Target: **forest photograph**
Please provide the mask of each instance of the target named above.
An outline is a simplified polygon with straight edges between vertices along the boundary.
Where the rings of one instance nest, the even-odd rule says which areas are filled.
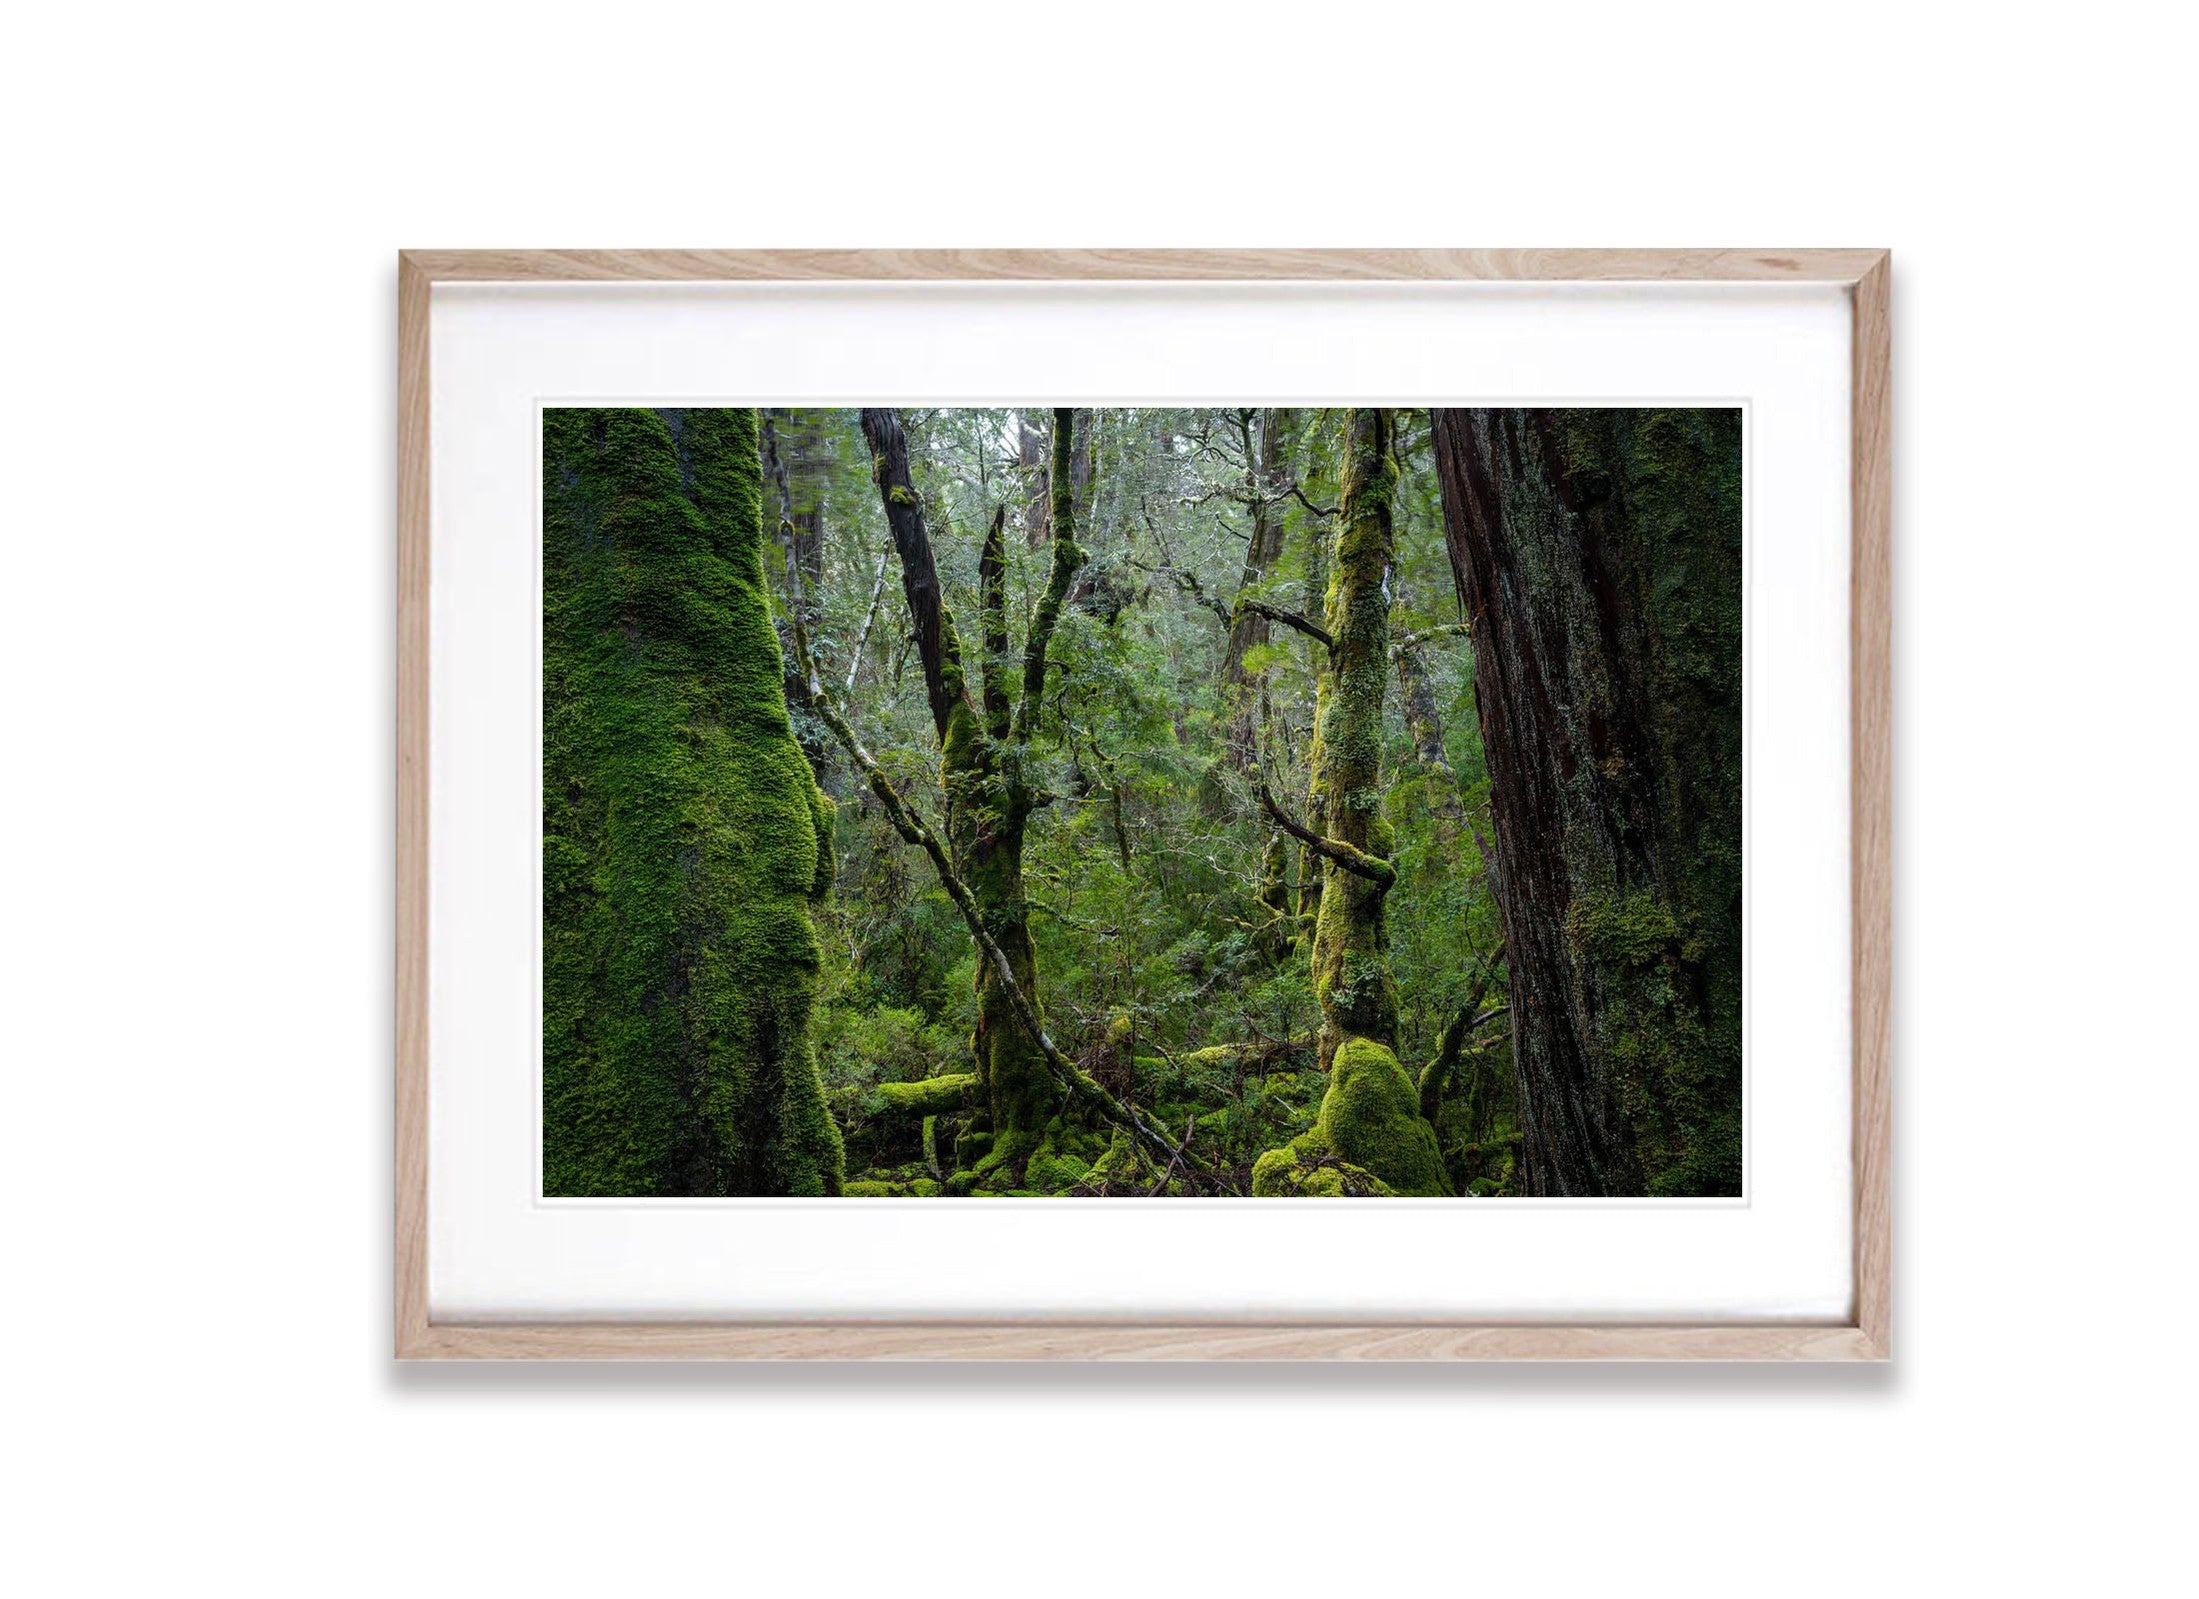
[[[555,408],[542,411],[542,1193],[551,1197],[1699,1199],[1743,1194],[1742,689],[1743,412],[1735,408]]]

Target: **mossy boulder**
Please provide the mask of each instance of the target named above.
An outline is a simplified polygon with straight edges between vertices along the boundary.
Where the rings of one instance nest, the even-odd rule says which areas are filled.
[[[1390,1049],[1356,1036],[1338,1048],[1315,1126],[1285,1146],[1265,1152],[1254,1166],[1254,1196],[1336,1195],[1433,1197],[1449,1195],[1434,1128],[1419,1114],[1416,1087]]]
[[[1364,1168],[1333,1158],[1314,1134],[1310,1133],[1282,1148],[1265,1152],[1254,1167],[1253,1190],[1257,1197],[1396,1197],[1397,1191]]]

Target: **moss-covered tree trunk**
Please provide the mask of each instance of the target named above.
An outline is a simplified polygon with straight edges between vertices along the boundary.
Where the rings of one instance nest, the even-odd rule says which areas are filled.
[[[1023,750],[1040,720],[1048,647],[1072,578],[1085,558],[1076,540],[1070,469],[1071,413],[1056,410],[1049,471],[1050,571],[1026,645],[1020,695],[1014,697],[1006,660],[1003,520],[995,516],[980,559],[984,663],[976,702],[966,685],[960,637],[940,590],[923,509],[910,478],[906,435],[892,410],[872,409],[860,415],[881,499],[901,561],[903,583],[940,748],[949,845],[988,933],[999,946],[1021,991],[1036,1007],[1040,991],[1023,877],[1024,835],[1038,795],[1028,779]],[[992,965],[980,961],[976,980],[977,1022],[972,1047],[986,1105],[985,1158],[994,1166],[1025,1159],[1043,1143],[1048,1124],[1060,1109],[1060,1094],[1036,1044],[1017,1018],[1011,995]]]
[[[1313,781],[1323,835],[1377,858],[1391,855],[1391,829],[1382,815],[1383,704],[1388,673],[1391,572],[1395,555],[1392,507],[1396,471],[1388,412],[1364,407],[1350,413],[1344,496],[1323,621],[1333,640],[1327,693],[1321,699]],[[1394,1051],[1397,1028],[1397,993],[1389,967],[1384,906],[1389,884],[1349,871],[1334,858],[1322,858],[1322,898],[1312,942],[1312,974],[1322,1013],[1318,1058],[1325,1070],[1346,1038],[1362,1037]]]
[[[1381,813],[1384,700],[1389,671],[1389,621],[1395,548],[1392,503],[1397,473],[1390,413],[1370,408],[1349,412],[1341,523],[1330,567],[1324,621],[1330,640],[1326,692],[1320,696],[1313,788],[1319,807],[1319,838],[1307,838],[1320,862],[1324,880],[1309,960],[1321,1013],[1317,1057],[1329,1077],[1316,1126],[1289,1145],[1263,1154],[1253,1172],[1256,1195],[1428,1195],[1448,1191],[1433,1127],[1421,1114],[1417,1088],[1396,1057],[1398,996],[1389,961],[1384,899],[1394,878],[1391,828]]]
[[[1450,552],[1476,650],[1476,702],[1490,777],[1497,893],[1509,949],[1511,1020],[1524,1137],[1523,1182],[1535,1194],[1736,1195],[1741,1185],[1741,423],[1735,410],[1439,410],[1434,413],[1436,455]]]
[[[762,471],[754,410],[551,409],[544,419],[544,1175],[550,1195],[813,1195],[839,1192],[843,1160],[810,1041],[819,952],[808,907],[831,882],[831,813],[791,732],[762,561]]]

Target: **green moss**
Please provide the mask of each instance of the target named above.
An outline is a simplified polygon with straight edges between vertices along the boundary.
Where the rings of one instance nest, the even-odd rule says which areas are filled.
[[[1385,693],[1390,674],[1388,657],[1391,576],[1396,554],[1392,504],[1396,478],[1390,414],[1377,407],[1349,412],[1349,443],[1338,532],[1326,595],[1325,623],[1334,643],[1318,699],[1313,782],[1324,834],[1385,863],[1394,846],[1394,831],[1381,813]],[[1321,862],[1322,886],[1310,953],[1316,992],[1323,1014],[1318,1056],[1325,1066],[1346,1039],[1355,1036],[1395,1045],[1399,997],[1389,971],[1385,900],[1390,883],[1356,875],[1324,857]]]
[[[969,1108],[980,1089],[979,1079],[973,1074],[949,1074],[913,1082],[881,1083],[876,1092],[886,1109],[902,1114],[932,1116]]]
[[[845,1182],[841,1191],[844,1197],[895,1197],[904,1192],[900,1186],[889,1182],[864,1180]]]
[[[924,1198],[939,1197],[945,1193],[945,1188],[940,1182],[927,1178],[920,1178],[912,1181],[907,1187],[911,1196]]]
[[[791,732],[761,555],[761,472],[754,411],[552,410],[544,414],[544,1181],[550,1195],[836,1193],[844,1164],[810,1035],[819,955],[808,904],[830,880],[830,811]]]
[[[1255,1197],[1397,1197],[1397,1192],[1369,1170],[1335,1158],[1318,1136],[1309,1132],[1285,1147],[1264,1152],[1255,1164],[1251,1187]]]
[[[1349,1184],[1352,1169],[1373,1176],[1387,1193],[1405,1196],[1438,1196],[1450,1193],[1433,1127],[1420,1116],[1416,1087],[1388,1048],[1365,1038],[1351,1038],[1336,1052],[1315,1126],[1285,1146],[1265,1152],[1254,1166],[1254,1194],[1261,1197],[1339,1192],[1332,1184]],[[1322,1174],[1342,1168],[1334,1178]]]
[[[1025,1183],[1031,1188],[1052,1192],[1071,1188],[1082,1182],[1093,1169],[1086,1161],[1071,1153],[1042,1152],[1032,1155],[1026,1166]]]
[[[1644,967],[1675,948],[1681,932],[1670,912],[1647,891],[1619,897],[1611,898],[1590,894],[1574,900],[1567,913],[1567,934],[1577,952],[1625,967]]]

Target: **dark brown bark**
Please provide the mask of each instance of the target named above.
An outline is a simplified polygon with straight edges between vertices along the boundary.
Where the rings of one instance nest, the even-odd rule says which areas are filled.
[[[873,474],[900,562],[903,591],[926,684],[928,701],[938,736],[945,745],[957,704],[969,710],[956,636],[946,608],[922,510],[909,475],[906,437],[897,413],[890,409],[866,409],[860,412],[861,426],[873,457]]]
[[[1447,540],[1476,655],[1476,702],[1490,778],[1497,896],[1506,931],[1513,1046],[1524,1135],[1522,1177],[1531,1194],[1727,1194],[1740,1192],[1740,422],[1735,410],[1437,410],[1432,417]]]

